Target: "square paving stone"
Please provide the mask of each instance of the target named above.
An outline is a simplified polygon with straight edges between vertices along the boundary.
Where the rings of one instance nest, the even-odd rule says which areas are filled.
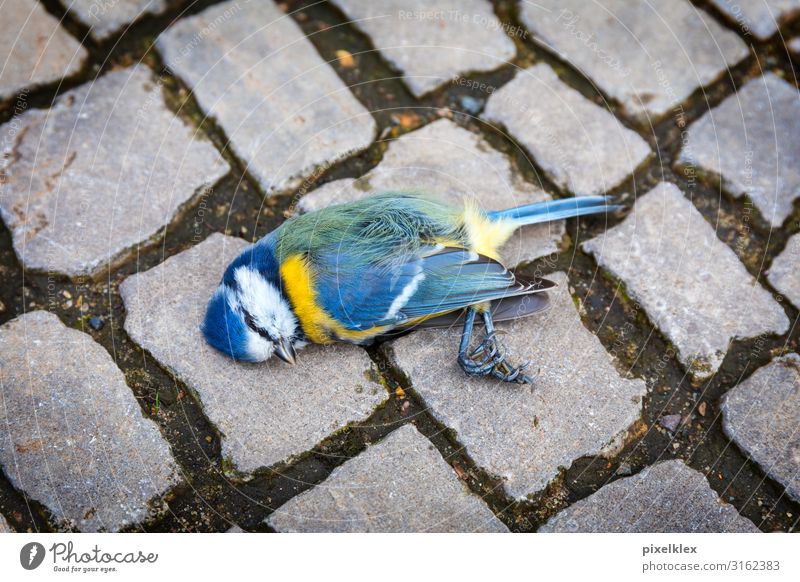
[[[781,293],[798,309],[800,309],[800,234],[796,234],[788,239],[785,249],[779,256],[775,258],[769,270],[767,277],[770,283],[775,289]]]
[[[198,192],[213,184],[230,169],[210,142],[196,138],[198,133],[166,109],[161,89],[145,66],[141,65],[107,74],[60,96],[49,110],[30,110],[0,128],[0,171],[3,175],[3,195],[0,199],[0,214],[12,233],[14,249],[25,268],[76,276],[92,274],[127,257],[136,246],[152,240]]]
[[[704,379],[715,374],[722,362],[732,340],[773,333],[782,334],[789,328],[789,321],[782,308],[772,297],[746,270],[733,251],[716,237],[714,230],[675,185],[663,182],[638,199],[632,212],[622,223],[583,245],[584,250],[594,256],[600,265],[624,283],[628,293],[676,348],[678,358],[695,378]]]
[[[559,512],[539,529],[539,533],[568,533],[572,532],[591,533],[755,533],[759,531],[751,521],[739,515],[734,507],[721,501],[702,474],[688,467],[681,460],[670,460],[648,467],[638,474],[606,485],[590,496]]]
[[[178,469],[167,443],[152,420],[144,418],[140,407],[110,355],[88,335],[67,327],[54,315],[44,311],[33,311],[0,326],[0,382],[3,404],[0,408],[0,464],[14,487],[46,506],[62,527],[73,527],[83,531],[114,531],[146,519],[152,499],[163,494],[178,481]]]
[[[749,196],[767,222],[774,226],[780,226],[791,213],[794,200],[800,197],[800,94],[794,87],[768,71],[764,76],[751,80],[735,94],[729,97],[690,126],[678,162],[684,166],[694,166],[721,178],[723,188],[734,197]]]
[[[359,179],[342,179],[325,184],[301,198],[297,205],[298,212],[308,212],[334,204],[354,201],[375,193],[390,191],[415,191],[434,194],[455,205],[463,205],[465,199],[473,199],[484,209],[495,210],[552,199],[546,193],[523,180],[512,168],[507,157],[493,148],[479,136],[446,119],[441,119],[392,141],[379,165]],[[513,265],[557,252],[559,243],[564,233],[563,220],[555,223],[529,226],[519,230],[501,250],[502,259],[508,264]]]
[[[455,77],[472,72],[484,72],[494,70],[514,58],[516,51],[513,41],[505,34],[502,23],[497,19],[490,3],[485,0],[384,0],[378,2],[366,2],[362,0],[332,0],[357,27],[369,37],[375,47],[392,66],[403,74],[405,83],[414,95],[419,97],[447,83]]]
[[[539,0],[520,3],[520,17],[542,45],[574,66],[595,83],[608,96],[620,103],[627,114],[646,124],[661,117],[680,105],[696,90],[712,83],[724,75],[727,70],[749,55],[748,48],[736,35],[716,22],[712,17],[685,0],[662,0],[656,3],[626,0]]]
[[[334,71],[320,56],[297,25],[271,2],[245,2],[235,0],[212,6],[199,14],[179,20],[157,38],[156,46],[168,67],[189,86],[202,110],[219,124],[229,140],[231,149],[242,161],[268,194],[283,192],[294,188],[310,175],[368,147],[376,134],[376,123],[369,113],[355,98]]]
[[[596,105],[562,82],[548,64],[541,64],[519,71],[513,80],[493,93],[487,104],[483,117],[489,121],[504,126],[511,135],[530,152],[549,178],[561,188],[580,196],[601,194],[617,186],[652,154],[650,147],[638,134],[626,128],[607,110]]]
[[[267,520],[272,527],[281,532],[508,532],[506,526],[499,521],[481,499],[471,493],[430,442],[411,425],[406,424],[335,469],[327,479],[313,488],[295,497],[275,511]]]
[[[102,41],[106,39],[147,15],[156,15],[165,12],[170,6],[179,3],[174,0],[60,0],[61,4],[84,25],[89,28],[90,35],[97,41]]]
[[[501,479],[508,495],[519,500],[544,489],[562,468],[567,468],[579,457],[613,452],[618,439],[639,417],[646,388],[644,381],[623,379],[612,365],[612,360],[597,338],[583,326],[562,272],[546,276],[560,286],[550,293],[552,305],[548,311],[497,326],[511,363],[532,362],[528,372],[533,378],[533,385],[508,384],[494,379],[467,377],[456,362],[461,329],[419,331],[392,343],[397,363],[438,420],[456,432],[456,438],[479,466]],[[479,337],[483,329],[476,326]]]
[[[793,353],[773,360],[770,364],[755,371],[751,376],[728,392],[722,400],[723,427],[726,434],[773,479],[785,487],[787,494],[796,501],[800,501],[800,356]]]
[[[126,279],[120,288],[127,315],[124,327],[133,340],[169,369],[197,395],[207,416],[222,433],[222,453],[243,473],[272,465],[309,450],[326,437],[352,422],[363,420],[389,396],[383,387],[368,378],[372,362],[362,348],[347,345],[309,346],[299,353],[297,366],[289,366],[276,359],[258,364],[237,363],[208,346],[200,330],[206,307],[227,266],[247,245],[243,240],[214,234],[200,244],[169,259],[157,267]]]
[[[738,26],[743,34],[751,33],[760,40],[768,40],[778,29],[779,25],[792,19],[800,13],[800,0],[758,0],[754,1],[726,0],[711,0],[712,4],[716,6],[727,18],[732,24]]]
[[[10,98],[26,89],[31,89],[70,77],[79,72],[88,58],[88,53],[84,47],[65,30],[59,26],[58,20],[49,14],[37,0],[3,0],[0,22],[0,71],[0,101]]]

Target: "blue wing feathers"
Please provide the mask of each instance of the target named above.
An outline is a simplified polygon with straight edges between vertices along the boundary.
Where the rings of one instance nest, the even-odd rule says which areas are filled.
[[[337,277],[335,272],[317,280],[317,291],[325,309],[338,321],[351,329],[366,329],[383,325],[397,325],[409,319],[460,309],[470,305],[520,293],[525,286],[518,283],[513,274],[498,262],[463,249],[445,247],[433,253],[429,247],[423,247],[420,252],[405,256],[405,262],[389,266],[366,265]]]

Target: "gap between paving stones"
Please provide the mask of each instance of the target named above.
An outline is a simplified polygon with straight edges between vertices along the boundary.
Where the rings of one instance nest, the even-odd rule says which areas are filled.
[[[786,339],[758,337],[747,342],[735,342],[718,374],[699,391],[691,386],[675,358],[663,360],[661,356],[668,348],[660,334],[644,333],[648,325],[646,319],[602,271],[598,277],[597,267],[589,257],[579,252],[570,257],[562,257],[555,266],[541,261],[523,269],[523,273],[542,275],[553,269],[564,270],[572,268],[575,272],[571,279],[578,292],[578,297],[587,311],[583,320],[609,351],[620,359],[617,366],[623,374],[632,372],[648,381],[650,392],[645,398],[645,419],[652,430],[645,426],[646,435],[617,457],[622,461],[641,467],[651,458],[677,454],[685,458],[699,471],[720,468],[720,480],[714,479],[712,485],[721,494],[725,494],[732,485],[741,491],[743,487],[750,492],[736,503],[740,510],[745,510],[756,523],[763,521],[752,503],[754,496],[775,500],[776,506],[797,516],[796,507],[782,499],[774,486],[738,449],[730,447],[730,442],[720,431],[719,418],[713,413],[721,396],[734,385],[739,377],[748,374],[768,361],[770,351],[785,349]],[[673,438],[655,424],[662,414],[688,411],[704,424],[698,428],[682,429]],[[578,498],[592,492],[591,486],[582,485],[579,474],[574,484],[580,492]],[[710,405],[707,417],[699,417],[695,411],[700,400]],[[675,451],[669,446],[677,441],[681,449]],[[665,393],[661,386],[672,386]],[[614,476],[611,471],[606,473],[609,478]],[[791,337],[798,336],[796,328]],[[579,459],[574,465],[585,463]],[[566,478],[572,479],[570,470]]]

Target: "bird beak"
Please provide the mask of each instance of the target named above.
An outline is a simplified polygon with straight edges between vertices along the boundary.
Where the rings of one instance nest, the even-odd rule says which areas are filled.
[[[276,345],[274,354],[287,364],[294,365],[296,362],[296,352],[290,340],[282,337]]]

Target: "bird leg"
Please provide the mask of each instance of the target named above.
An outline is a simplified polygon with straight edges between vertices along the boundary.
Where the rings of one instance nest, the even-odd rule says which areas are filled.
[[[458,362],[467,375],[480,377],[491,375],[503,381],[519,383],[532,383],[532,379],[523,373],[530,363],[523,364],[517,367],[510,365],[505,359],[505,353],[497,338],[491,315],[491,311],[487,309],[482,313],[485,327],[485,335],[483,340],[472,352],[467,353],[472,336],[476,311],[473,307],[467,309],[464,327],[459,349]]]

